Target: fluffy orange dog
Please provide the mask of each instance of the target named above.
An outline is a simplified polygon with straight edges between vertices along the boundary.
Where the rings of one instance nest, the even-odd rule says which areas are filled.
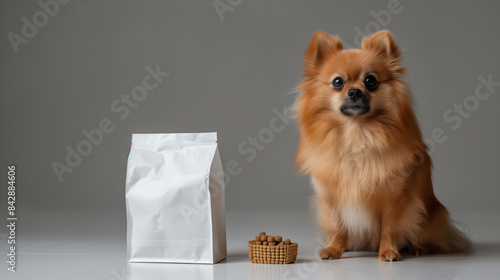
[[[315,192],[320,226],[328,239],[328,245],[320,251],[320,258],[340,258],[345,250],[379,250],[379,261],[400,261],[400,250],[405,249],[412,253],[450,252],[466,250],[469,245],[468,239],[450,223],[448,211],[436,198],[433,192],[431,173],[432,163],[422,139],[420,129],[412,108],[411,98],[404,81],[405,70],[400,64],[401,53],[388,31],[381,31],[363,40],[361,49],[343,50],[340,39],[321,32],[315,33],[305,55],[305,77],[300,87],[301,95],[297,102],[297,118],[300,128],[300,142],[296,160],[302,173],[311,174]]]

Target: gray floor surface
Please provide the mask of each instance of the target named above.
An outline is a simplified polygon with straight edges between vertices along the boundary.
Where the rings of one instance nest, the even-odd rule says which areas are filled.
[[[227,213],[228,256],[226,260],[214,265],[178,264],[148,264],[126,263],[126,240],[122,213],[39,213],[36,220],[23,219],[19,219],[16,273],[8,272],[6,265],[0,272],[0,279],[104,279],[108,280],[143,279],[153,280],[158,279],[446,279],[451,280],[474,279],[500,279],[500,213],[465,212],[455,213],[454,217],[471,236],[474,242],[474,251],[468,254],[446,255],[403,256],[403,260],[396,263],[378,262],[376,252],[346,252],[341,260],[317,260],[316,253],[321,247],[321,243],[307,213]],[[299,243],[299,254],[295,264],[282,265],[253,264],[249,262],[246,242],[261,231],[286,236]],[[4,233],[0,245],[2,256],[6,254],[6,241]],[[74,224],[74,219],[80,219],[82,223]]]

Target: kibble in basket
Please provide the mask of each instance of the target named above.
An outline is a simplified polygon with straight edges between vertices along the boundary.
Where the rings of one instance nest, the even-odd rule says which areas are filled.
[[[265,232],[261,232],[258,237],[257,235],[254,240],[248,241],[249,258],[252,263],[273,264],[285,264],[292,263],[296,260],[298,249],[298,243],[292,243],[288,238],[284,240],[281,236],[268,236]]]

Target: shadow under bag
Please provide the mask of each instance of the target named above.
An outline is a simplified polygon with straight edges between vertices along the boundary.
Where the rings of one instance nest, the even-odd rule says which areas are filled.
[[[127,230],[127,252],[129,262],[167,262],[190,263],[215,263],[226,258],[227,252],[226,247],[224,181],[223,170],[217,146],[217,133],[182,133],[180,134],[133,134],[127,169],[126,186]]]

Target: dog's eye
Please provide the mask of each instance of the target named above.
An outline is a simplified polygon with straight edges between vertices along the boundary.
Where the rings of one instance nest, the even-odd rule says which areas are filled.
[[[336,77],[332,82],[332,86],[333,88],[338,90],[342,89],[343,85],[344,85],[344,81],[340,77]]]
[[[378,87],[379,83],[376,78],[372,75],[367,75],[364,81],[365,87],[368,89],[366,90],[372,91],[376,89]]]

